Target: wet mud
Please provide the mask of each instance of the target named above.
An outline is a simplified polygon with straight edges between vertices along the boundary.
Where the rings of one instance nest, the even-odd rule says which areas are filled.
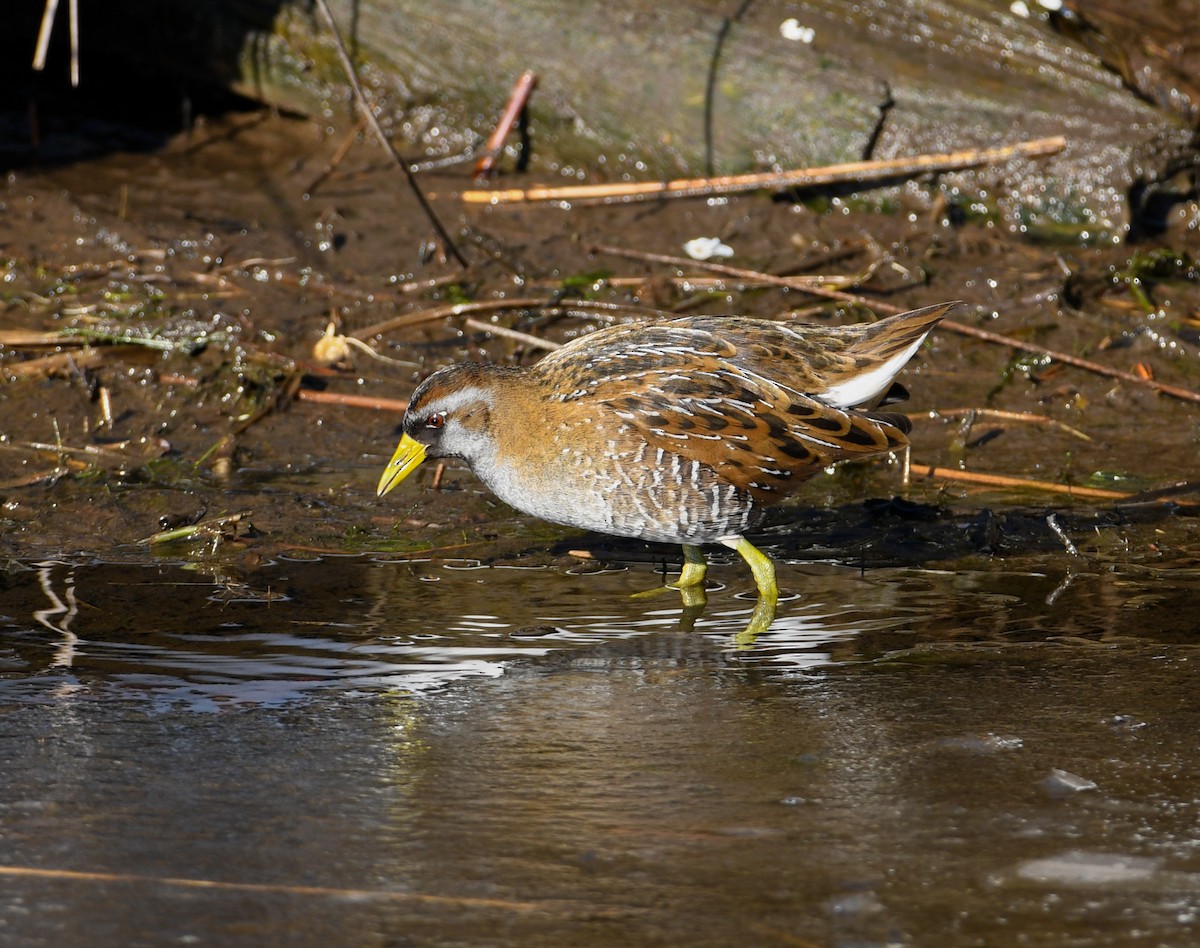
[[[253,110],[204,121],[153,153],[116,152],[59,167],[10,171],[0,194],[0,556],[0,938],[20,943],[673,944],[1195,944],[1198,907],[1195,656],[1200,586],[1200,404],[1011,348],[939,330],[908,367],[914,474],[898,458],[820,474],[754,538],[781,565],[779,617],[754,643],[738,639],[754,604],[754,584],[736,557],[714,555],[707,608],[684,611],[676,594],[632,599],[678,567],[680,551],[543,525],[497,503],[465,469],[424,470],[381,503],[374,484],[397,439],[397,406],[349,399],[403,400],[429,371],[454,359],[535,360],[540,347],[643,312],[728,312],[834,321],[867,318],[868,309],[626,253],[679,254],[691,237],[719,236],[750,271],[825,275],[868,300],[904,308],[962,298],[961,322],[1192,391],[1200,391],[1200,212],[1193,196],[1171,203],[1158,233],[1134,243],[1025,232],[936,176],[865,192],[741,196],[620,206],[462,207],[465,172],[449,168],[421,178],[471,266],[458,267],[375,147],[364,140],[315,188],[346,130]],[[330,325],[393,361],[382,362],[353,345],[330,363],[313,353]],[[917,472],[920,465],[1001,478],[984,485]],[[519,297],[516,309],[445,310]]]

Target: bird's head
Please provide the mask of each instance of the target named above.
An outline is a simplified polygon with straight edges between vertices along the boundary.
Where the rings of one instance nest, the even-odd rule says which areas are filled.
[[[402,423],[403,434],[394,454],[380,477],[376,495],[382,496],[394,488],[419,466],[426,457],[455,457],[465,459],[470,466],[493,450],[494,443],[490,429],[491,413],[494,402],[496,367],[472,363],[461,363],[438,370],[418,386],[410,401]]]

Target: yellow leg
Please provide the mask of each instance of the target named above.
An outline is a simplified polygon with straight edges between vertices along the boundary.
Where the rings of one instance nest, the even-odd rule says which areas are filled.
[[[676,581],[668,585],[678,589],[682,589],[695,586],[703,587],[707,571],[707,564],[700,547],[684,544],[683,549],[685,561],[680,575]]]
[[[774,566],[771,560],[742,536],[720,540],[722,544],[736,551],[750,567],[756,583],[760,598],[774,605],[779,599]]]

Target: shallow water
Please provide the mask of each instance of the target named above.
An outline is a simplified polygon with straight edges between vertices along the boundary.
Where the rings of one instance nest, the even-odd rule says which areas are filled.
[[[22,944],[681,944],[1194,944],[1200,899],[1195,619],[1169,627],[1200,589],[1194,568],[1164,579],[1101,571],[1054,575],[1014,564],[958,572],[904,568],[865,571],[811,563],[783,567],[781,620],[751,647],[735,642],[750,606],[736,566],[715,566],[709,608],[684,632],[675,594],[647,603],[628,595],[657,581],[649,566],[588,573],[340,557],[271,563],[234,582],[213,566],[28,563],[3,573],[0,667],[0,863],[0,940]]]

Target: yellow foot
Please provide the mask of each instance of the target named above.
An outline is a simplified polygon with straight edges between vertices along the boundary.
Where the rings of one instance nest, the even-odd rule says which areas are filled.
[[[656,595],[667,589],[673,589],[680,592],[685,607],[703,606],[707,599],[704,589],[704,585],[707,569],[707,565],[699,546],[683,545],[684,564],[680,575],[676,581],[657,588],[633,594],[635,598]]]
[[[707,571],[707,564],[700,548],[686,544],[682,546],[685,561],[679,577],[673,586],[679,589],[684,589],[690,587],[698,587],[703,589]]]

